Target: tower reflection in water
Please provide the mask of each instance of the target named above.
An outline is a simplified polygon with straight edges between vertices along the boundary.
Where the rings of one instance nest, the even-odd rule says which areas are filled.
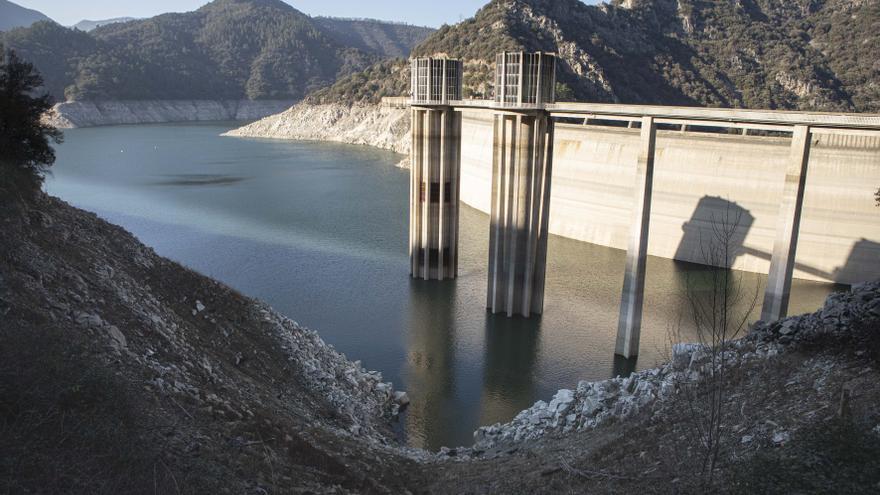
[[[436,448],[449,438],[449,431],[456,427],[455,370],[455,281],[442,282],[415,280],[410,281],[411,287],[409,303],[409,325],[406,368],[406,385],[412,401],[406,412],[406,430],[410,445],[423,448]]]
[[[412,401],[404,416],[405,428],[409,445],[435,450],[442,446],[470,445],[476,426],[508,421],[520,411],[532,405],[536,398],[535,381],[540,333],[540,319],[507,318],[486,313],[481,327],[462,325],[457,311],[474,311],[475,305],[463,294],[457,294],[455,280],[442,283],[412,280],[409,307],[409,324],[405,385]],[[456,330],[456,322],[461,326]]]
[[[485,354],[483,376],[483,388],[480,407],[480,424],[487,425],[508,421],[520,411],[529,407],[534,403],[535,391],[535,376],[540,333],[541,319],[536,317],[530,318],[509,318],[503,315],[495,315],[487,314],[485,326]]]

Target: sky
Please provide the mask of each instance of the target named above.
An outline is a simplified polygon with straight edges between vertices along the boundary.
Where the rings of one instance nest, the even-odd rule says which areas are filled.
[[[438,27],[444,23],[451,24],[472,16],[487,0],[283,0],[303,12],[313,16],[362,17],[406,22],[412,24]],[[99,20],[117,17],[150,17],[161,13],[191,11],[208,2],[207,0],[10,0],[15,3],[41,12],[63,25],[72,25],[84,19]],[[586,3],[598,3],[597,0],[587,0]]]

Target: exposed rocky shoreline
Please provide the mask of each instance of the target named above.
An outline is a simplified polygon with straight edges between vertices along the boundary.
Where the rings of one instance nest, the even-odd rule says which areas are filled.
[[[692,344],[675,345],[669,363],[625,377],[582,383],[522,412],[509,423],[479,428],[473,446],[431,453],[399,445],[390,427],[407,396],[323,342],[318,334],[219,283],[161,257],[120,228],[53,198],[43,197],[30,206],[0,209],[0,226],[7,235],[0,238],[0,378],[14,372],[15,380],[0,380],[0,397],[41,393],[47,386],[82,387],[65,374],[53,375],[49,364],[72,360],[74,369],[106,374],[113,400],[79,419],[76,407],[57,426],[75,447],[81,441],[69,424],[84,424],[89,432],[115,417],[131,417],[137,428],[123,436],[139,455],[149,453],[168,474],[107,480],[99,468],[107,441],[84,451],[43,450],[41,439],[29,438],[31,413],[9,413],[11,458],[0,457],[0,473],[20,472],[22,459],[43,466],[34,478],[0,479],[11,492],[48,483],[39,472],[63,472],[50,481],[86,476],[63,488],[68,492],[94,492],[97,485],[132,492],[131,483],[156,483],[167,490],[243,493],[306,491],[321,493],[421,493],[644,492],[649,493],[688,492],[694,488],[693,465],[701,460],[691,435],[684,383],[700,383],[711,369],[706,347]],[[880,417],[875,408],[880,392],[880,285],[878,281],[830,296],[821,311],[771,324],[758,324],[725,352],[731,372],[726,436],[733,439],[724,452],[725,465],[718,475],[731,482],[721,491],[751,493],[763,477],[741,479],[740,470],[758,469],[750,461],[765,456],[792,456],[794,465],[812,455],[804,439],[817,435],[812,429],[840,423],[857,433],[862,450],[880,453]],[[857,488],[879,483],[870,467],[854,466],[866,474],[852,482]],[[15,387],[44,372],[46,381],[22,391]],[[63,342],[62,351],[53,351],[39,336]],[[54,415],[39,425],[51,435]],[[846,407],[840,406],[841,391],[846,391]]]
[[[528,441],[544,436],[593,429],[609,422],[624,420],[642,410],[650,409],[655,401],[663,401],[678,392],[681,384],[687,382],[697,382],[708,375],[713,364],[707,347],[697,344],[677,344],[672,346],[671,361],[658,367],[634,373],[628,377],[620,377],[598,382],[580,382],[575,390],[560,390],[549,403],[541,401],[520,413],[509,423],[483,427],[474,433],[476,450],[489,450],[499,445]],[[854,325],[880,326],[880,282],[857,285],[849,293],[835,293],[828,297],[823,308],[816,313],[792,317],[770,324],[758,322],[744,338],[732,342],[727,352],[726,367],[735,368],[772,359],[804,342],[822,337],[844,337]]]
[[[267,117],[238,129],[230,131],[225,136],[279,139],[308,140],[334,142],[371,146],[396,152],[408,156],[411,147],[410,136],[410,114],[408,110],[379,105],[310,104],[301,103],[281,113]],[[408,158],[404,158],[398,166],[408,166]]]
[[[282,112],[294,103],[289,100],[150,100],[133,101],[73,101],[56,104],[51,112],[44,117],[46,121],[59,129],[113,125],[211,121],[241,121],[254,120]]]

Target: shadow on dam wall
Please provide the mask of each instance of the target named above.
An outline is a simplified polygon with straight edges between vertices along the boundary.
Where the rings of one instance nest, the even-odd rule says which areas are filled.
[[[674,259],[698,264],[731,268],[738,257],[745,254],[745,240],[755,220],[750,211],[734,202],[716,196],[704,196],[699,201],[690,219],[682,225],[683,235],[676,251]],[[723,243],[727,253],[720,254],[716,252]]]
[[[880,243],[874,242],[863,238],[854,244],[848,256],[845,264],[835,270],[832,274],[833,280],[861,280],[865,278],[864,267],[874,265],[880,263]]]
[[[736,203],[717,196],[704,196],[699,201],[690,219],[682,225],[683,235],[675,253],[674,260],[689,263],[726,268],[732,268],[740,256],[748,255],[769,261],[772,257],[772,253],[744,245],[755,219],[750,211]],[[848,285],[868,280],[871,276],[865,273],[865,268],[880,265],[880,243],[863,238],[854,243],[843,265],[829,272],[801,262],[795,262],[795,269],[840,285]],[[732,234],[727,237],[729,255],[725,263],[707,259],[711,245],[719,243],[718,232],[725,230],[725,226],[734,227]]]

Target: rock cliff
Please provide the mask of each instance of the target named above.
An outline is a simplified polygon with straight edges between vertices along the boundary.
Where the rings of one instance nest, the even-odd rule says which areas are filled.
[[[280,112],[291,106],[293,102],[288,100],[150,100],[136,101],[73,101],[56,104],[52,111],[44,118],[56,127],[64,128],[88,127],[110,125],[207,121],[254,120]]]

